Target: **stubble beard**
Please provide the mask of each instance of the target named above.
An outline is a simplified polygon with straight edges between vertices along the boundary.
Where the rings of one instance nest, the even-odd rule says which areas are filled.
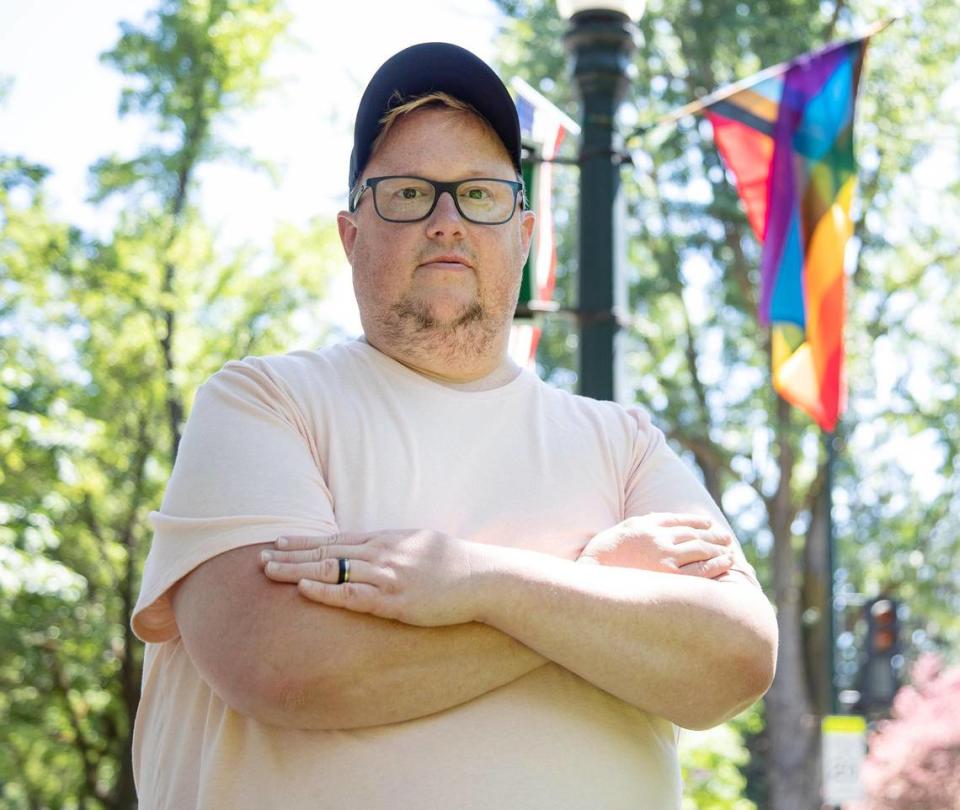
[[[484,356],[491,351],[501,326],[494,322],[479,301],[473,301],[452,319],[439,319],[434,316],[425,302],[406,297],[391,307],[391,318],[382,326],[383,335],[392,345],[412,356],[432,357],[446,361],[466,360]]]

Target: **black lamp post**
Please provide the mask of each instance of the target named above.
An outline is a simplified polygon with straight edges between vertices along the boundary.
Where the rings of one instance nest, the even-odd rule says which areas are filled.
[[[628,87],[632,56],[635,49],[635,28],[632,21],[642,14],[644,1],[638,0],[557,0],[558,10],[570,22],[564,41],[571,58],[572,74],[581,95],[579,250],[579,389],[582,394],[598,399],[614,400],[616,392],[617,292],[621,257],[618,217],[622,155],[620,139],[615,127],[616,113]]]

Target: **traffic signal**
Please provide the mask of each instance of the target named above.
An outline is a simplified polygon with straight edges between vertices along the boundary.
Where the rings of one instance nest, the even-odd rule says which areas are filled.
[[[897,600],[882,595],[867,603],[865,607],[867,624],[866,655],[861,677],[861,690],[863,706],[869,710],[883,711],[889,708],[899,686],[900,641],[899,636],[900,631]]]
[[[870,602],[868,620],[870,654],[875,656],[895,654],[898,650],[899,640],[899,624],[897,612],[898,606],[894,600],[886,597],[880,597]]]

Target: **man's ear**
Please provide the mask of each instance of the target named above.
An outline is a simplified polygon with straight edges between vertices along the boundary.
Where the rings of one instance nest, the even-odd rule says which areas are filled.
[[[349,263],[352,265],[353,261],[352,258],[356,239],[358,232],[358,227],[354,219],[354,215],[346,211],[340,211],[337,216],[337,221],[339,234],[343,248]]]
[[[520,214],[521,242],[523,250],[524,262],[525,263],[529,254],[533,232],[536,222],[536,216],[534,212],[529,210],[522,210]]]

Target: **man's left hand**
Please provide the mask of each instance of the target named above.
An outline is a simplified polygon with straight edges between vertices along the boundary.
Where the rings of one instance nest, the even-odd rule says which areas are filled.
[[[478,613],[472,599],[473,564],[480,549],[479,544],[453,538],[433,530],[401,530],[356,534],[343,534],[324,537],[281,537],[274,546],[260,554],[265,574],[276,582],[296,583],[303,596],[315,602],[425,627],[450,625],[474,621]],[[337,585],[340,559],[349,560],[349,581]]]

